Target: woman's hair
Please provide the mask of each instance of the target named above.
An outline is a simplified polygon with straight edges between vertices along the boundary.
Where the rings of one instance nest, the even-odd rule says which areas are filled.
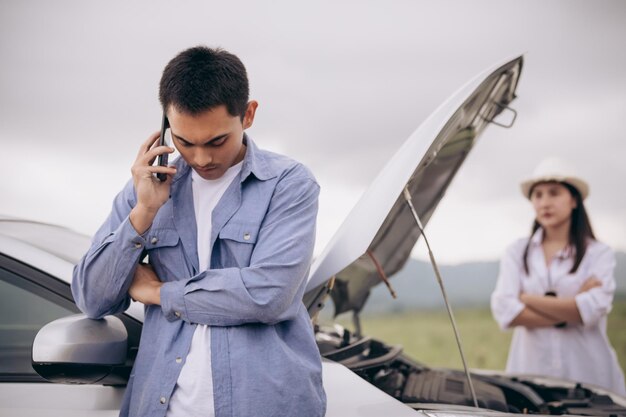
[[[564,182],[559,183],[566,187],[576,202],[576,207],[572,210],[569,237],[569,244],[575,248],[575,256],[574,263],[569,273],[575,273],[584,257],[589,239],[595,239],[593,231],[580,194],[576,188],[569,184]],[[524,250],[523,259],[524,270],[527,276],[529,271],[527,258],[530,244],[530,238]],[[532,227],[531,236],[542,226],[535,220]],[[532,187],[530,192],[532,194]]]

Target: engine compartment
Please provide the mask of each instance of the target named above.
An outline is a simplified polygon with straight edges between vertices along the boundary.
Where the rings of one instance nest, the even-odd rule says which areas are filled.
[[[453,407],[473,407],[473,401],[467,380],[463,371],[438,368],[431,368],[413,360],[403,353],[401,346],[390,346],[366,336],[357,336],[337,325],[333,327],[316,327],[316,338],[319,350],[323,357],[342,364],[370,383],[397,399],[417,410],[437,408],[434,404],[444,404]],[[626,416],[626,407],[616,404],[610,396],[598,393],[580,384],[569,386],[553,386],[546,383],[541,383],[532,378],[472,373],[472,380],[479,407],[490,410],[519,414],[610,416]]]

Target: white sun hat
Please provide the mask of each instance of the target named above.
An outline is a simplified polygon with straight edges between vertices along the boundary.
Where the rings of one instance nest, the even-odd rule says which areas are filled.
[[[528,199],[532,188],[536,183],[554,181],[566,183],[572,186],[578,190],[583,200],[589,195],[589,185],[577,175],[575,169],[561,158],[551,157],[541,161],[534,171],[532,177],[525,180],[520,184],[523,195]]]

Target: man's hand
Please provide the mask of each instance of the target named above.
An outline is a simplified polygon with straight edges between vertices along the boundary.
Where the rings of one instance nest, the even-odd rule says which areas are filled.
[[[602,282],[594,276],[591,276],[584,282],[577,294],[579,294],[590,290],[593,288],[600,287],[602,286]]]
[[[158,146],[158,140],[160,136],[160,132],[154,132],[142,145],[138,153],[135,161],[131,169],[135,191],[137,196],[137,205],[131,210],[130,217],[130,221],[138,234],[143,234],[150,226],[160,207],[168,200],[170,193],[170,186],[172,179],[176,172],[176,168],[169,166],[170,167],[152,166],[152,165],[157,156],[166,153],[172,153],[175,149],[165,146]],[[162,182],[153,176],[156,173],[162,173],[167,174],[167,180]]]
[[[160,289],[163,284],[159,279],[150,265],[144,264],[139,264],[136,269],[133,280],[128,292],[132,299],[147,305],[155,304],[160,305]]]

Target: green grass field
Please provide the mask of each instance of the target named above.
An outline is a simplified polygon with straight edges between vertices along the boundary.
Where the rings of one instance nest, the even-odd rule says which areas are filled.
[[[400,344],[411,357],[430,366],[462,368],[462,364],[455,341],[453,332],[446,311],[420,311],[397,313],[380,316],[365,316],[361,319],[363,333],[391,344]],[[488,308],[453,310],[464,348],[466,358],[469,368],[504,369],[512,331],[501,332],[494,320]],[[613,310],[609,316],[607,332],[612,345],[618,356],[622,370],[626,370],[626,298],[615,301]],[[347,328],[352,328],[349,318],[340,317],[339,322]]]

